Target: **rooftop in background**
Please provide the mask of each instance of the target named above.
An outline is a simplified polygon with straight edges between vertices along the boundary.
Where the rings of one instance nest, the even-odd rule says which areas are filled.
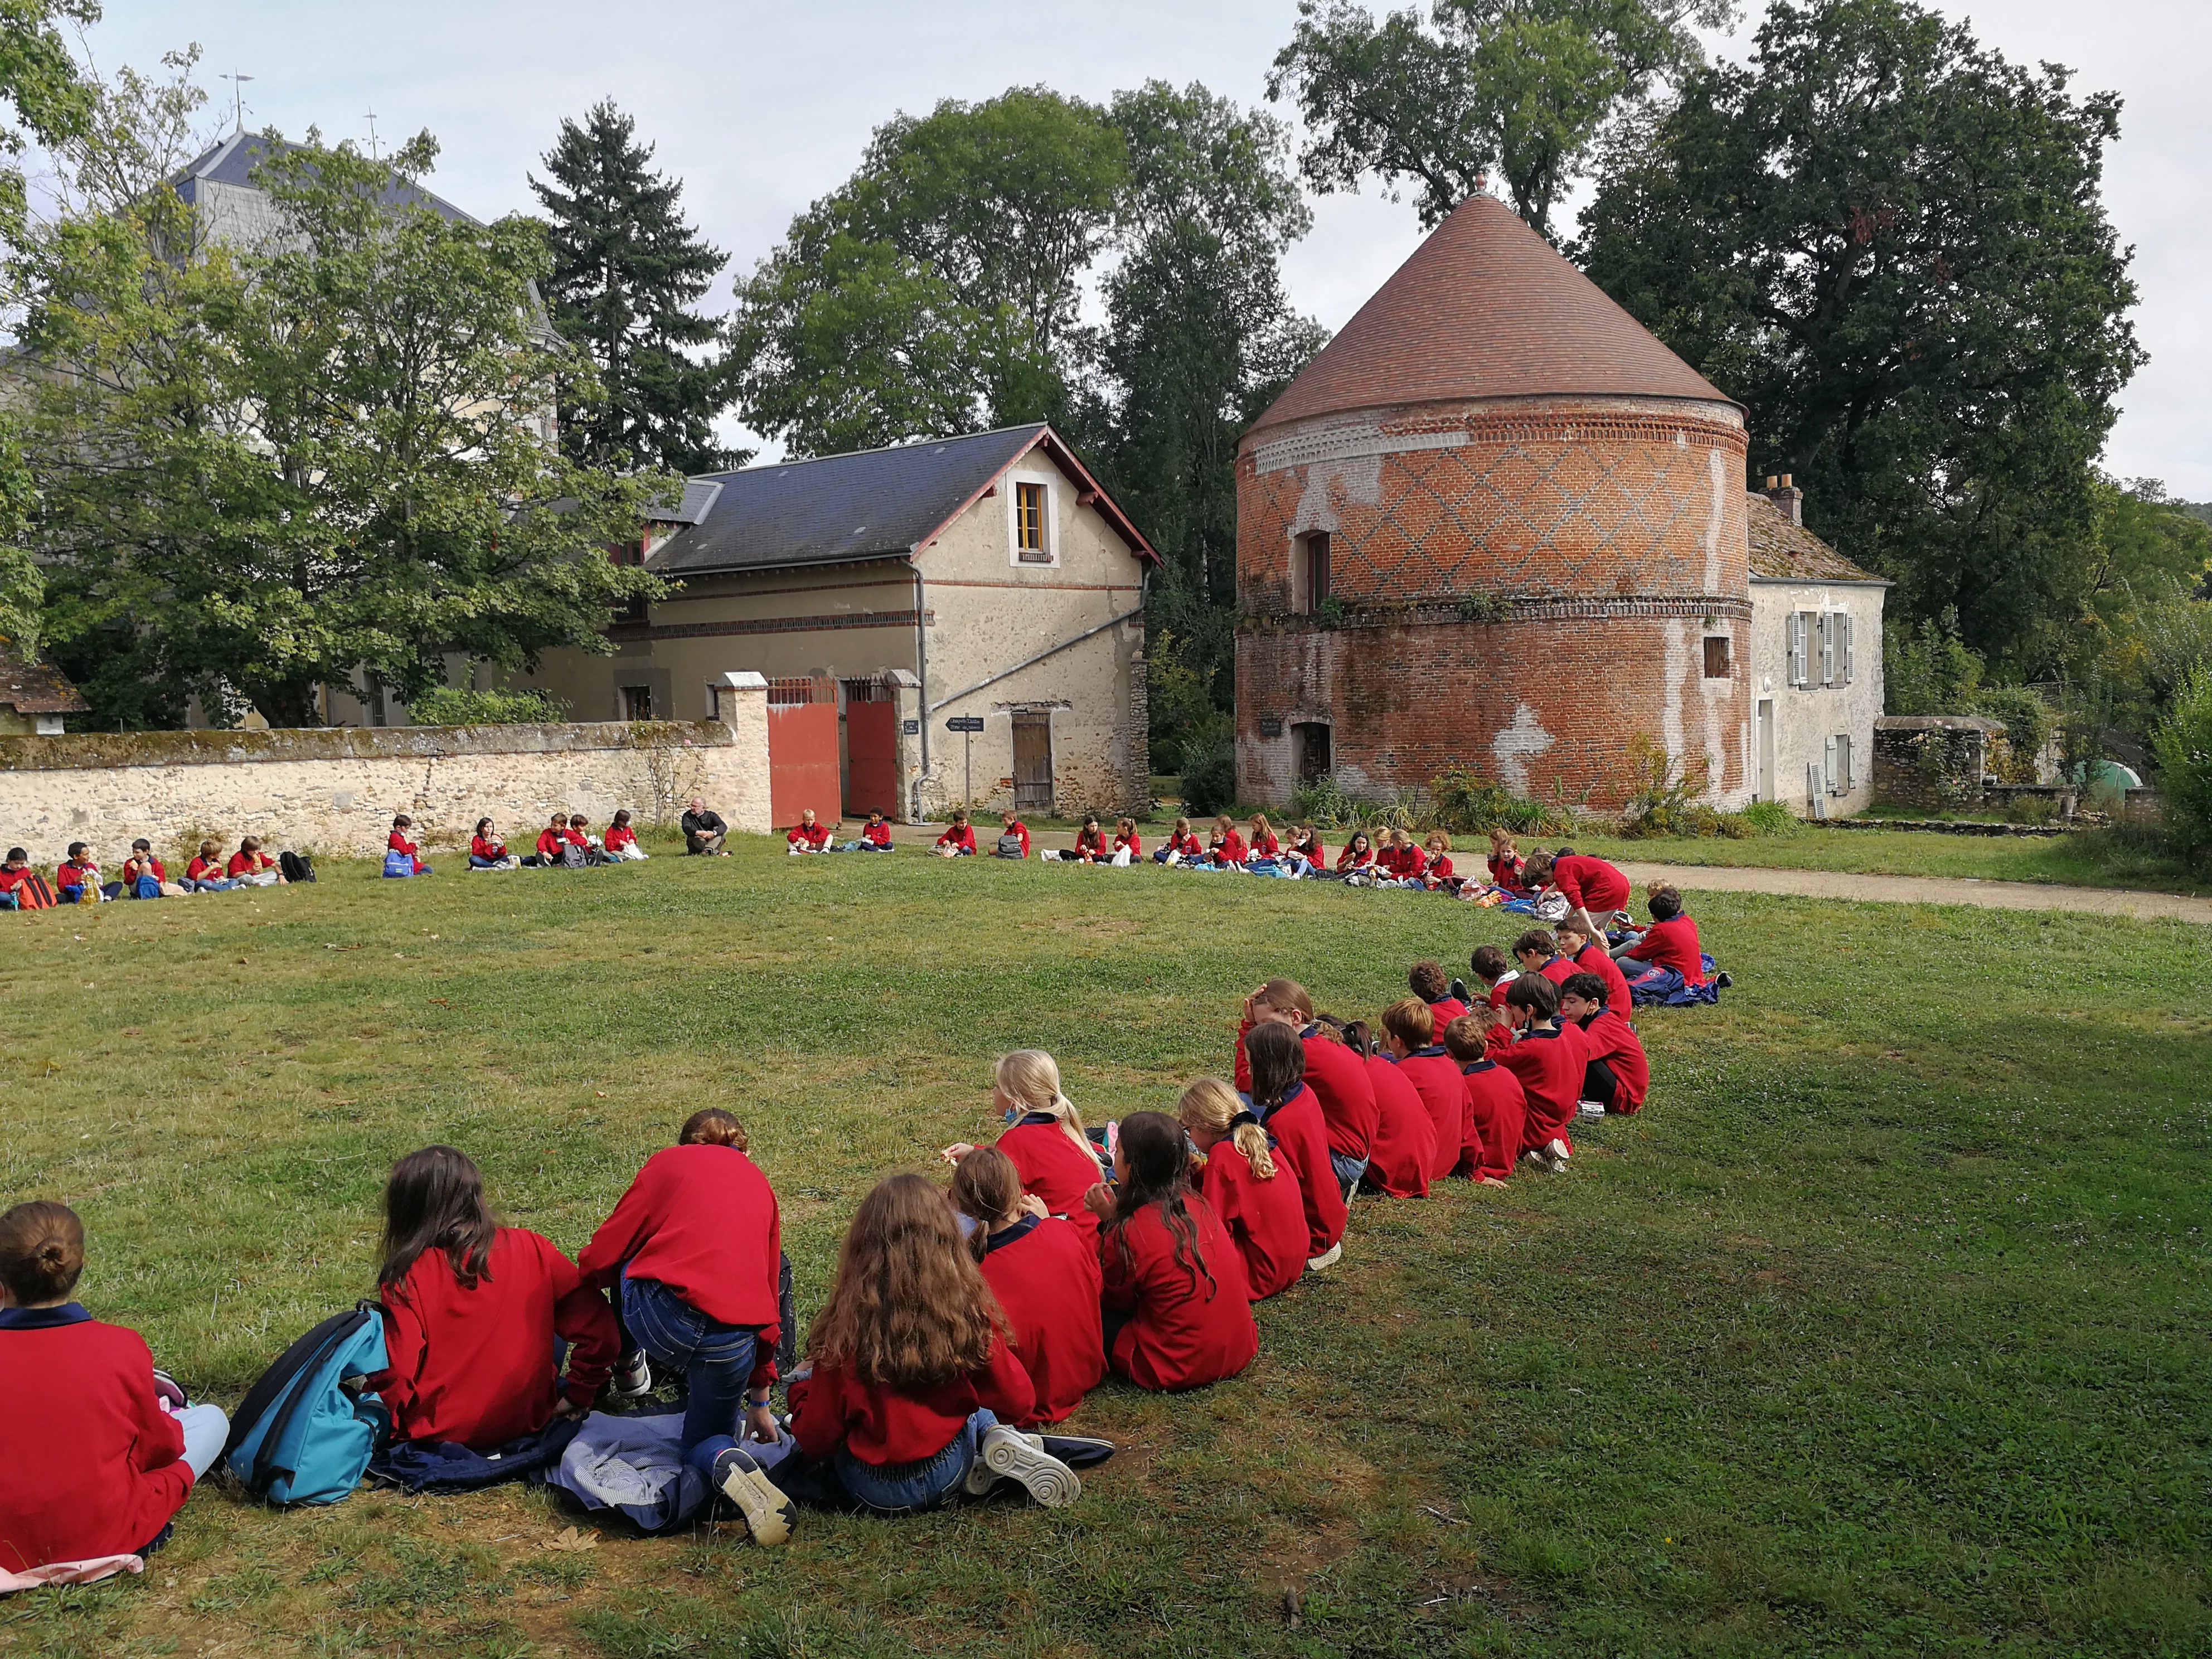
[[[1752,579],[1848,583],[1887,583],[1887,580],[1859,567],[1793,520],[1763,492],[1748,492],[1749,568]]]
[[[1318,416],[1422,403],[1555,395],[1607,395],[1729,402],[1497,199],[1477,194],[1456,208],[1261,416],[1252,432]]]
[[[975,434],[706,475],[689,480],[680,503],[672,504],[659,522],[683,526],[648,557],[647,568],[662,575],[700,574],[851,562],[908,556],[927,544],[1013,465],[1034,449],[1045,449],[1141,559],[1158,556],[1048,424],[1036,422]]]
[[[275,153],[293,154],[310,147],[254,133],[236,132],[185,167],[172,180],[185,202],[199,204],[201,184],[208,184],[257,191],[264,188],[254,177],[255,171]],[[414,185],[404,183],[380,192],[379,200],[387,204],[425,205],[447,220],[477,222],[472,216],[435,194]]]
[[[6,641],[0,641],[0,706],[11,707],[22,715],[76,714],[88,712],[89,705],[62,672],[42,660],[21,658]]]

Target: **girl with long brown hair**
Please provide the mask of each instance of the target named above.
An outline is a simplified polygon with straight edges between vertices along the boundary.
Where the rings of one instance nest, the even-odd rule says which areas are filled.
[[[1036,1389],[1036,1408],[1018,1424],[1025,1429],[1059,1421],[1072,1413],[1106,1373],[1097,1305],[1103,1284],[1095,1243],[1068,1221],[1044,1214],[1042,1203],[1024,1194],[1022,1178],[1012,1160],[997,1148],[981,1148],[963,1158],[953,1176],[951,1195],[955,1210],[978,1224],[968,1240],[987,1284],[999,1298],[1010,1322],[1009,1341]]]
[[[1189,1190],[1184,1130],[1176,1120],[1157,1112],[1138,1112],[1121,1121],[1115,1154],[1116,1188],[1095,1188],[1087,1200],[1105,1224],[1100,1239],[1104,1287],[1103,1300],[1111,1365],[1117,1373],[1147,1389],[1180,1392],[1241,1373],[1258,1351],[1244,1263],[1220,1219],[1205,1199]]]
[[[1018,1480],[1040,1504],[1059,1507],[1076,1501],[1081,1484],[1073,1471],[1012,1426],[1035,1412],[1035,1388],[1008,1342],[1006,1315],[965,1245],[942,1189],[916,1175],[896,1175],[882,1181],[861,1204],[842,1243],[835,1285],[807,1340],[810,1374],[791,1384],[792,1431],[808,1468],[778,1465],[775,1478],[787,1490],[887,1515],[934,1509],[963,1491],[981,1494],[1000,1477]]]
[[[558,1248],[536,1232],[497,1225],[487,1204],[481,1172],[472,1160],[450,1146],[431,1146],[404,1157],[392,1167],[385,1194],[386,1227],[377,1286],[383,1310],[387,1367],[368,1382],[391,1412],[394,1441],[455,1442],[484,1452],[544,1431],[556,1416],[579,1419],[588,1412],[617,1354],[620,1339],[605,1301]],[[567,1344],[567,1381],[561,1380],[559,1342]]]

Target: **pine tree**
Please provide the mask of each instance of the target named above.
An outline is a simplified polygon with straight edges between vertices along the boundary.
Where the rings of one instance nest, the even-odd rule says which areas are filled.
[[[632,467],[661,466],[686,474],[734,466],[745,458],[717,444],[711,422],[728,402],[719,322],[691,309],[727,263],[728,256],[703,241],[680,210],[681,183],[650,170],[653,148],[636,141],[635,121],[605,100],[592,108],[583,123],[563,119],[555,147],[541,159],[550,181],[531,178],[531,185],[550,216],[554,270],[544,288],[556,329],[594,361],[601,386],[593,401],[560,408],[565,444],[577,460],[602,465],[625,453]]]

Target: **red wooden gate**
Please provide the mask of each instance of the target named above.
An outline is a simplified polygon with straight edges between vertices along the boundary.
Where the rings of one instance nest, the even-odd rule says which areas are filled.
[[[891,817],[898,817],[901,804],[896,750],[896,707],[890,685],[873,678],[845,681],[846,812],[858,817],[878,810]]]
[[[823,823],[833,822],[842,814],[836,690],[834,679],[799,678],[769,679],[768,706],[771,813],[779,832],[798,823],[803,810],[811,806]]]

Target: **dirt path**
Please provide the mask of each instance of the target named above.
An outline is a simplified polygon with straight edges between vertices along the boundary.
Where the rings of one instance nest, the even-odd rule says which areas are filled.
[[[2132,890],[1966,878],[1895,876],[1785,869],[1626,863],[1620,867],[1638,884],[1662,878],[1686,890],[1756,893],[1877,902],[1957,904],[2016,910],[2063,910],[2142,918],[2166,918],[2212,926],[2212,899]]]
[[[1638,885],[1662,878],[1686,890],[1757,893],[1874,902],[1960,904],[2000,909],[2069,911],[2148,919],[2165,918],[2212,927],[2212,899],[2134,890],[1951,878],[1911,877],[1770,868],[1667,865],[1636,862],[1620,866]],[[894,825],[894,841],[902,845],[928,846],[942,827]],[[1072,848],[1074,837],[1071,831],[1038,831],[1032,837],[1034,849]],[[979,843],[985,845],[999,827],[994,819],[979,827]]]

